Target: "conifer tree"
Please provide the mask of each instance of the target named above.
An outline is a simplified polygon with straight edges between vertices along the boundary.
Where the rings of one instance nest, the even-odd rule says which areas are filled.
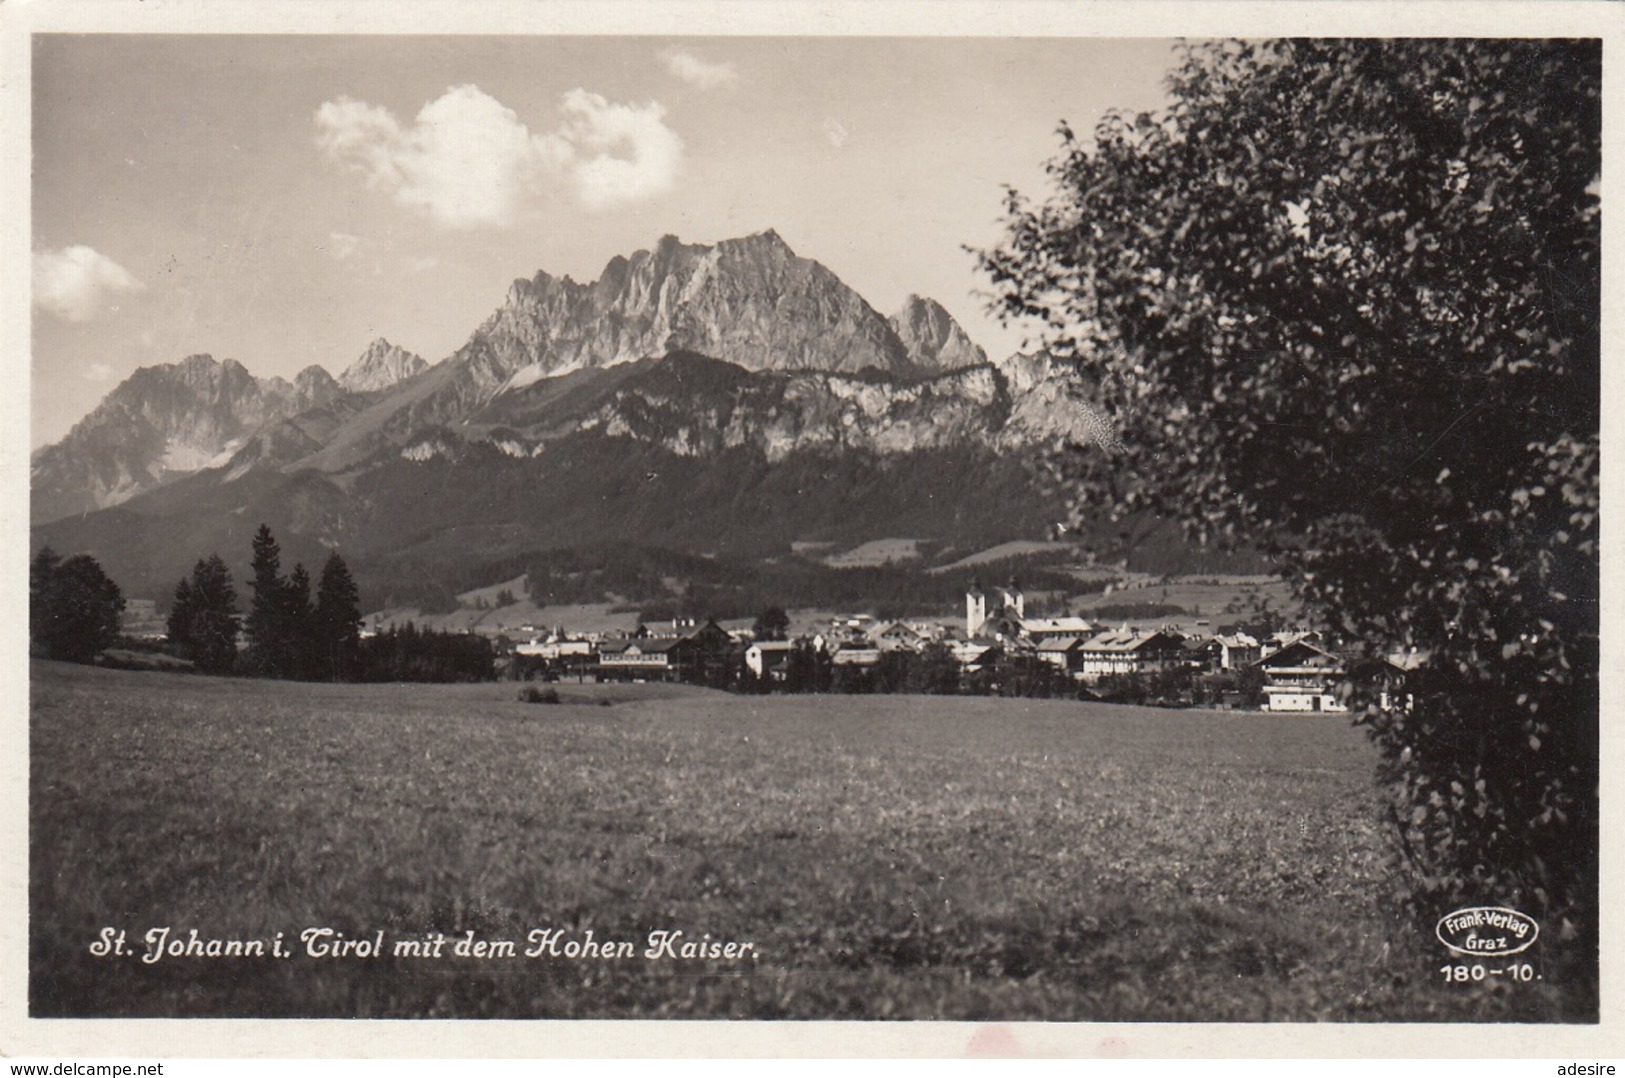
[[[253,540],[252,580],[250,584],[253,596],[245,628],[249,644],[249,664],[255,672],[266,676],[281,677],[290,675],[285,613],[287,582],[280,572],[280,548],[268,526],[262,523]]]
[[[362,620],[359,603],[359,592],[343,558],[335,551],[324,566],[318,586],[314,620],[314,627],[317,646],[317,676],[333,680],[349,680],[355,676]]]
[[[217,554],[197,562],[191,577],[178,584],[168,623],[168,637],[176,652],[192,659],[199,669],[208,673],[226,673],[234,667],[237,656],[236,640],[239,626],[236,597],[227,566]]]
[[[311,580],[303,565],[296,564],[282,593],[281,621],[284,647],[287,657],[285,677],[304,679],[315,676],[315,661],[317,652],[316,627],[311,598]]]
[[[190,627],[195,605],[190,578],[183,577],[177,584],[172,601],[166,627],[166,637],[172,651],[184,657],[190,651]]]

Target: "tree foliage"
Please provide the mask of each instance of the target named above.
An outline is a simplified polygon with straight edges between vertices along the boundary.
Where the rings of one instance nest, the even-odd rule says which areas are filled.
[[[296,563],[281,594],[281,629],[288,664],[282,676],[300,679],[308,679],[315,676],[319,646],[309,575],[301,563]]]
[[[753,624],[752,633],[756,640],[779,641],[787,639],[790,626],[789,616],[781,606],[770,606],[760,613]]]
[[[1196,538],[1266,543],[1313,612],[1371,652],[1423,655],[1409,711],[1380,712],[1370,698],[1355,699],[1383,750],[1398,823],[1428,908],[1471,899],[1523,905],[1571,933],[1594,931],[1597,845],[1600,43],[1556,40],[1291,41],[1185,46],[1170,77],[1171,105],[1159,114],[1109,115],[1087,141],[1063,125],[1052,198],[1037,205],[1011,192],[1005,241],[980,255],[1004,316],[1041,321],[1051,354],[1075,366],[1102,414],[1095,445],[1065,456],[1055,474],[1075,491],[1080,512],[1149,510],[1182,520]]]
[[[252,542],[252,601],[245,625],[249,646],[246,663],[252,672],[267,677],[302,679],[317,676],[319,645],[317,623],[311,597],[311,581],[302,564],[296,564],[291,574],[284,577],[280,565],[280,547],[268,525],[262,523]]]
[[[316,605],[313,613],[315,676],[329,680],[347,680],[354,676],[359,653],[360,630],[362,625],[359,592],[343,558],[336,552],[328,557],[318,584]]]
[[[62,560],[50,547],[42,547],[30,566],[30,647],[46,658],[85,663],[91,662],[97,654],[118,641],[125,602],[117,585],[106,576],[96,559],[82,553]]]
[[[456,633],[419,629],[409,621],[403,626],[394,626],[359,643],[357,680],[368,681],[441,682],[471,682],[493,680],[495,676],[495,651],[489,639],[472,633]]]
[[[172,648],[184,657],[191,659],[199,670],[208,673],[228,673],[236,663],[239,622],[236,595],[227,566],[217,554],[197,562],[190,577],[181,580],[177,585],[167,624],[167,636]]]
[[[254,672],[274,677],[285,676],[290,664],[283,627],[284,594],[287,586],[280,567],[280,549],[268,525],[262,523],[252,542],[251,580],[249,585],[253,595],[245,626],[249,647],[247,659]]]

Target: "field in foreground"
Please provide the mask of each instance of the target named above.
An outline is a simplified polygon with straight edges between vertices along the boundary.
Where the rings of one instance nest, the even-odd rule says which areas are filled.
[[[514,686],[330,686],[238,681],[35,663],[32,672],[30,1011],[36,1016],[430,1017],[689,1017],[1100,1020],[1595,1021],[1595,1004],[1553,982],[1444,984],[1445,950],[1398,914],[1371,787],[1372,755],[1362,736],[1338,718],[1158,711],[1064,702],[908,697],[734,697],[667,686],[561,686],[562,705],[520,704]],[[170,940],[281,940],[290,957],[171,955],[145,962],[147,932],[168,926]],[[652,930],[754,944],[742,958],[641,957]],[[557,931],[554,941],[631,941],[634,958],[524,957],[534,930]],[[382,956],[310,957],[298,939],[305,928],[328,928],[350,940],[385,940]],[[514,940],[513,957],[457,957],[454,944]],[[126,933],[126,954],[92,954],[106,927]],[[440,957],[395,955],[396,942],[429,946],[444,933]]]

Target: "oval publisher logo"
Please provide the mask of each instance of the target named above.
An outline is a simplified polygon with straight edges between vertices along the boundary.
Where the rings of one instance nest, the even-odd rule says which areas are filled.
[[[1438,921],[1435,934],[1448,949],[1459,954],[1489,957],[1513,955],[1523,951],[1533,944],[1539,933],[1538,924],[1531,918],[1513,909],[1501,907],[1468,907],[1447,914]]]

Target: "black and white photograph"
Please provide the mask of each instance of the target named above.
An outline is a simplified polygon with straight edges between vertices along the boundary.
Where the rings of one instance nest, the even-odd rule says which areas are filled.
[[[664,4],[468,9],[299,5],[269,24],[226,4],[114,5],[8,28],[17,194],[14,440],[28,439],[27,500],[11,539],[28,572],[26,662],[15,638],[13,879],[22,1025],[73,1019],[85,1053],[119,1020],[354,1020],[619,1020],[656,1033],[854,1023],[878,1036],[932,1022],[955,1055],[1145,1056],[1174,1027],[1409,1031],[1454,1055],[1621,1042],[1607,1022],[1606,758],[1602,531],[1604,51],[1618,12],[1586,3],[1494,28],[1447,4],[1414,31],[1223,20],[1224,4],[1090,23],[1086,5],[909,4],[866,22],[853,6]]]

